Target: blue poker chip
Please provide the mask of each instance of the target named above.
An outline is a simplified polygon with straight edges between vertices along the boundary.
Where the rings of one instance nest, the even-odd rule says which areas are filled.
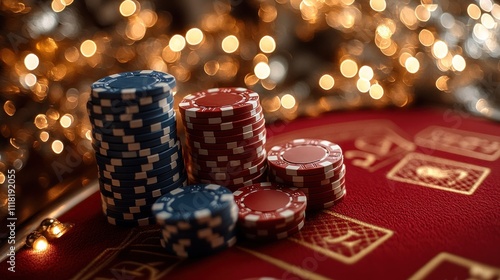
[[[177,134],[176,128],[174,124],[173,126],[169,126],[159,131],[155,132],[135,135],[119,136],[114,136],[104,135],[94,131],[92,133],[93,139],[104,142],[122,144],[136,143],[140,142],[144,142],[168,135],[170,135],[174,139]]]
[[[136,180],[147,179],[152,177],[161,176],[166,176],[173,175],[177,173],[181,173],[181,171],[185,170],[184,162],[178,163],[180,164],[175,163],[175,168],[169,165],[148,171],[131,173],[123,173],[111,172],[104,170],[100,170],[98,167],[98,172],[101,178],[106,178],[112,180]]]
[[[148,141],[133,143],[122,143],[124,144],[105,142],[106,141],[93,140],[93,144],[103,149],[119,151],[136,151],[154,147],[168,143],[172,140],[177,138],[177,133],[173,133],[169,134]]]
[[[181,152],[175,153],[169,158],[152,163],[138,165],[128,166],[118,166],[100,163],[101,162],[97,162],[98,168],[103,171],[118,173],[131,173],[146,172],[155,170],[161,168],[165,168],[166,172],[175,168],[180,165],[184,163]]]
[[[88,110],[95,114],[109,114],[113,115],[124,114],[130,114],[143,113],[160,108],[167,106],[172,106],[173,102],[173,98],[166,97],[168,98],[161,99],[148,105],[139,105],[117,106],[107,107],[94,104],[90,101],[87,101],[87,110]]]
[[[172,156],[177,153],[180,153],[182,150],[181,144],[179,140],[177,140],[174,146],[159,153],[153,154],[149,156],[133,158],[108,157],[106,156],[100,155],[97,153],[95,154],[96,160],[99,164],[106,164],[116,166],[134,166],[153,163],[160,161],[170,159],[174,161],[176,157],[173,158]]]
[[[145,179],[129,180],[122,180],[110,179],[102,177],[98,171],[98,178],[102,183],[111,185],[117,187],[131,187],[161,183],[167,184],[171,184],[183,177],[186,173],[184,169],[179,169],[177,173],[173,173],[171,172],[151,177]]]
[[[115,136],[123,136],[138,135],[157,132],[161,131],[169,126],[172,130],[176,130],[176,122],[174,116],[164,121],[138,128],[117,128],[112,121],[105,124],[108,126],[99,127],[92,125],[93,132],[104,135]]]
[[[173,104],[168,104],[167,106],[154,109],[149,111],[132,114],[96,114],[87,109],[87,111],[91,119],[95,119],[105,121],[130,121],[136,119],[146,119],[154,117],[159,115],[166,114],[174,111]]]
[[[115,212],[128,213],[136,214],[144,212],[148,212],[152,214],[151,209],[152,204],[148,204],[143,206],[137,206],[121,207],[107,204],[102,200],[101,199],[102,205],[105,205],[107,209],[109,209]]]
[[[159,198],[152,208],[159,224],[174,224],[180,221],[194,221],[217,215],[229,207],[230,204],[234,203],[234,198],[232,192],[228,189],[222,186],[213,184],[196,184],[181,188],[175,189]]]
[[[175,146],[177,139],[172,139],[166,143],[162,145],[150,148],[143,149],[135,151],[118,151],[108,150],[92,145],[96,153],[100,154],[100,155],[108,157],[121,158],[133,158],[144,157],[160,153]]]
[[[174,241],[187,238],[194,239],[208,239],[217,234],[224,234],[235,229],[238,216],[238,207],[234,205],[220,216],[216,216],[212,218],[204,224],[199,224],[193,225],[188,223],[173,225],[162,225],[162,236],[165,240]]]
[[[164,182],[160,182],[155,184],[145,185],[140,185],[132,187],[118,187],[103,183],[104,182],[99,182],[99,186],[101,191],[109,196],[115,197],[115,196],[129,199],[134,198],[141,198],[140,195],[145,194],[149,195],[154,192],[158,192],[159,191],[164,193],[168,190],[172,190],[178,187],[185,186],[187,185],[187,177],[184,173],[178,180],[169,184],[165,184]]]
[[[119,99],[125,100],[136,99],[145,96],[150,96],[173,90],[176,86],[176,81],[174,77],[169,74],[151,70],[144,70],[140,71],[135,71],[119,73],[102,78],[92,84],[92,97],[96,98]]]
[[[105,108],[111,108],[137,106],[145,106],[158,103],[158,101],[165,99],[171,104],[173,103],[173,92],[165,92],[159,95],[151,96],[146,96],[136,99],[123,100],[117,99],[113,99],[95,98],[91,97],[89,101],[93,105],[99,106]]]
[[[145,211],[138,213],[131,213],[116,211],[109,209],[103,202],[102,206],[102,210],[105,215],[109,217],[111,217],[122,220],[138,220],[142,218],[148,218],[153,217],[150,209],[149,211],[145,210]]]
[[[155,223],[155,219],[150,217],[146,218],[143,218],[135,220],[125,220],[106,216],[107,222],[113,225],[125,227],[132,227],[145,226],[154,225]]]
[[[223,236],[210,241],[204,241],[194,242],[188,239],[182,239],[175,243],[170,243],[162,238],[160,240],[160,245],[164,248],[166,252],[172,255],[185,258],[199,258],[209,256],[229,248],[236,244],[237,238],[234,233],[229,233],[225,236]]]
[[[93,127],[104,128],[110,128],[114,129],[117,128],[130,129],[139,128],[157,123],[169,121],[171,123],[177,122],[176,121],[175,111],[170,111],[172,112],[160,115],[147,119],[136,119],[129,121],[124,121],[120,122],[114,121],[104,121],[96,119],[92,119],[90,120]]]

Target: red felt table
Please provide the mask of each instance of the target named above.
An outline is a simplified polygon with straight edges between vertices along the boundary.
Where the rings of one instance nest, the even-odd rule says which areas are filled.
[[[413,109],[406,111],[364,111],[333,113],[310,119],[301,119],[288,123],[276,123],[268,126],[268,147],[296,138],[322,138],[338,143],[343,149],[347,171],[346,178],[347,195],[340,203],[327,210],[308,214],[306,224],[301,232],[285,240],[263,244],[239,241],[235,247],[213,256],[196,260],[184,260],[166,255],[159,244],[159,231],[157,227],[127,229],[109,225],[102,216],[98,193],[94,194],[60,217],[60,221],[76,223],[74,228],[61,238],[53,241],[46,252],[38,253],[23,248],[17,254],[16,273],[7,272],[7,264],[3,262],[0,269],[1,279],[133,279],[250,279],[264,277],[283,279],[442,279],[500,279],[500,128],[498,124],[449,109]]]

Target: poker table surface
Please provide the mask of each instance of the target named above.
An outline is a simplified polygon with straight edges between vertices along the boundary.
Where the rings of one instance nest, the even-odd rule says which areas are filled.
[[[74,206],[58,217],[60,221],[74,223],[74,227],[60,238],[52,241],[45,252],[37,252],[23,247],[16,253],[16,273],[8,272],[5,259],[0,266],[0,279],[187,279],[500,279],[500,125],[453,109],[433,108],[414,108],[407,110],[352,111],[330,113],[311,118],[302,118],[289,122],[276,122],[267,125],[267,148],[296,138],[316,138],[329,140],[342,146],[346,168],[346,195],[336,206],[317,212],[308,212],[304,228],[297,234],[276,242],[256,243],[240,239],[234,247],[217,254],[199,259],[183,259],[167,255],[159,243],[160,230],[157,226],[126,228],[109,225],[102,214],[97,182],[92,182],[85,198],[68,204]]]

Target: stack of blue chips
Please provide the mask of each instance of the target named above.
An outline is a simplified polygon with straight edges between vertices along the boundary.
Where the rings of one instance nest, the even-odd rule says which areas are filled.
[[[97,164],[103,211],[109,223],[122,226],[140,226],[154,224],[155,220],[151,210],[153,203],[162,195],[187,184],[187,180],[181,148],[176,129],[176,115],[173,108],[174,98],[175,78],[168,74],[148,70],[119,73],[103,78],[92,84],[92,91],[87,107],[92,127],[93,143]]]
[[[172,255],[182,257],[203,257],[233,246],[236,242],[236,233],[235,229],[238,216],[238,210],[232,192],[228,189],[222,186],[214,184],[197,184],[175,189],[159,198],[152,206],[152,210],[158,224],[162,226],[160,242],[167,252]]]

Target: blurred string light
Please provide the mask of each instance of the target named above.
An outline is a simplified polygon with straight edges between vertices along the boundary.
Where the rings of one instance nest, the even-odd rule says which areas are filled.
[[[90,129],[85,107],[91,82],[107,75],[127,70],[152,69],[171,73],[178,79],[178,98],[197,90],[223,85],[246,86],[259,92],[266,116],[270,120],[278,118],[292,119],[300,115],[316,115],[325,111],[366,107],[409,106],[420,93],[414,91],[414,85],[431,85],[437,95],[447,99],[456,81],[463,81],[465,77],[482,77],[485,64],[492,64],[491,71],[499,72],[500,42],[500,5],[490,0],[464,1],[408,1],[398,2],[382,0],[359,1],[353,0],[324,1],[310,0],[267,0],[241,1],[219,0],[208,3],[201,0],[196,13],[182,4],[170,5],[148,0],[92,1],[53,0],[48,2],[18,3],[14,1],[2,1],[0,8],[8,17],[3,28],[9,44],[0,50],[5,79],[0,85],[5,93],[0,112],[9,120],[0,127],[0,131],[5,139],[12,139],[0,153],[15,151],[1,158],[0,173],[6,166],[23,166],[31,150],[49,158],[62,154],[67,147],[76,146],[83,159],[92,153]],[[21,109],[29,102],[33,103],[28,125],[24,125],[27,111]],[[85,18],[78,12],[85,9],[93,19]],[[187,25],[180,25],[185,18]]]

